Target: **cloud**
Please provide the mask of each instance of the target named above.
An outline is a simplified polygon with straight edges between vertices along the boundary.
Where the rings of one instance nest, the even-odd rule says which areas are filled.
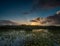
[[[53,8],[57,6],[60,6],[60,0],[33,0],[32,7],[33,12],[34,10],[38,10],[42,8],[47,8],[45,9],[49,8]]]
[[[56,14],[52,16],[48,16],[46,19],[48,20],[45,20],[49,23],[54,24],[60,24],[60,13],[58,14]]]
[[[29,14],[42,10],[46,9],[50,9],[54,8],[58,6],[60,6],[60,0],[32,0],[31,2],[27,0],[24,2],[27,3],[25,2],[31,3],[30,8],[28,11],[23,11],[22,14],[24,15]]]
[[[18,25],[18,23],[8,20],[0,20],[0,25]]]
[[[23,15],[27,15],[33,12],[29,11],[31,10],[27,11],[22,11],[21,14]]]
[[[33,20],[30,21],[32,22],[36,22],[40,21],[40,17],[38,17]]]
[[[59,14],[57,14],[57,13],[52,16],[49,16],[45,18],[39,18],[39,16],[36,20],[36,18],[30,22],[36,22],[41,24],[39,25],[60,25],[60,12],[58,10]]]
[[[32,7],[27,11],[21,13],[24,14],[28,14],[32,13],[36,11],[40,11],[42,9],[50,9],[54,8],[58,6],[60,6],[60,0],[33,0],[31,1],[32,3],[30,7]],[[28,2],[30,1],[25,0]]]

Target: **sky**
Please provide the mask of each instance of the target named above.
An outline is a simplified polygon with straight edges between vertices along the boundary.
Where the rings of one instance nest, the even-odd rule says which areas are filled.
[[[60,10],[60,0],[0,0],[0,20],[11,20],[21,23],[30,23],[28,22],[34,18],[39,17],[46,17],[54,14],[58,11]]]

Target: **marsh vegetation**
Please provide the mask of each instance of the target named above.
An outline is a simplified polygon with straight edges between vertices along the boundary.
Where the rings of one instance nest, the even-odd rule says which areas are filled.
[[[60,46],[60,34],[58,30],[54,30],[40,29],[35,29],[31,31],[27,30],[29,31],[21,30],[12,30],[4,31],[0,30],[0,46]],[[39,30],[40,30],[40,31],[39,32]]]

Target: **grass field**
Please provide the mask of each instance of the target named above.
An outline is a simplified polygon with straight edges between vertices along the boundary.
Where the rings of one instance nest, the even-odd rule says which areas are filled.
[[[57,28],[57,30],[53,30],[43,29],[35,29],[31,31],[27,30],[29,31],[19,30],[10,30],[10,29],[7,31],[3,30],[5,31],[0,30],[0,46],[60,46],[60,33],[58,32],[60,32]],[[40,31],[39,32],[39,30],[40,30]]]

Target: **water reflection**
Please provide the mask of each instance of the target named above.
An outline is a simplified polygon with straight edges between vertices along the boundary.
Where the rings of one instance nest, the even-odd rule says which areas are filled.
[[[59,46],[59,40],[58,42],[55,38],[55,35],[47,30],[43,29],[41,29],[35,30],[37,29],[30,31],[18,30],[20,31],[12,30],[11,32],[11,30],[4,32],[0,32],[0,46]],[[59,37],[58,39],[60,40]]]

